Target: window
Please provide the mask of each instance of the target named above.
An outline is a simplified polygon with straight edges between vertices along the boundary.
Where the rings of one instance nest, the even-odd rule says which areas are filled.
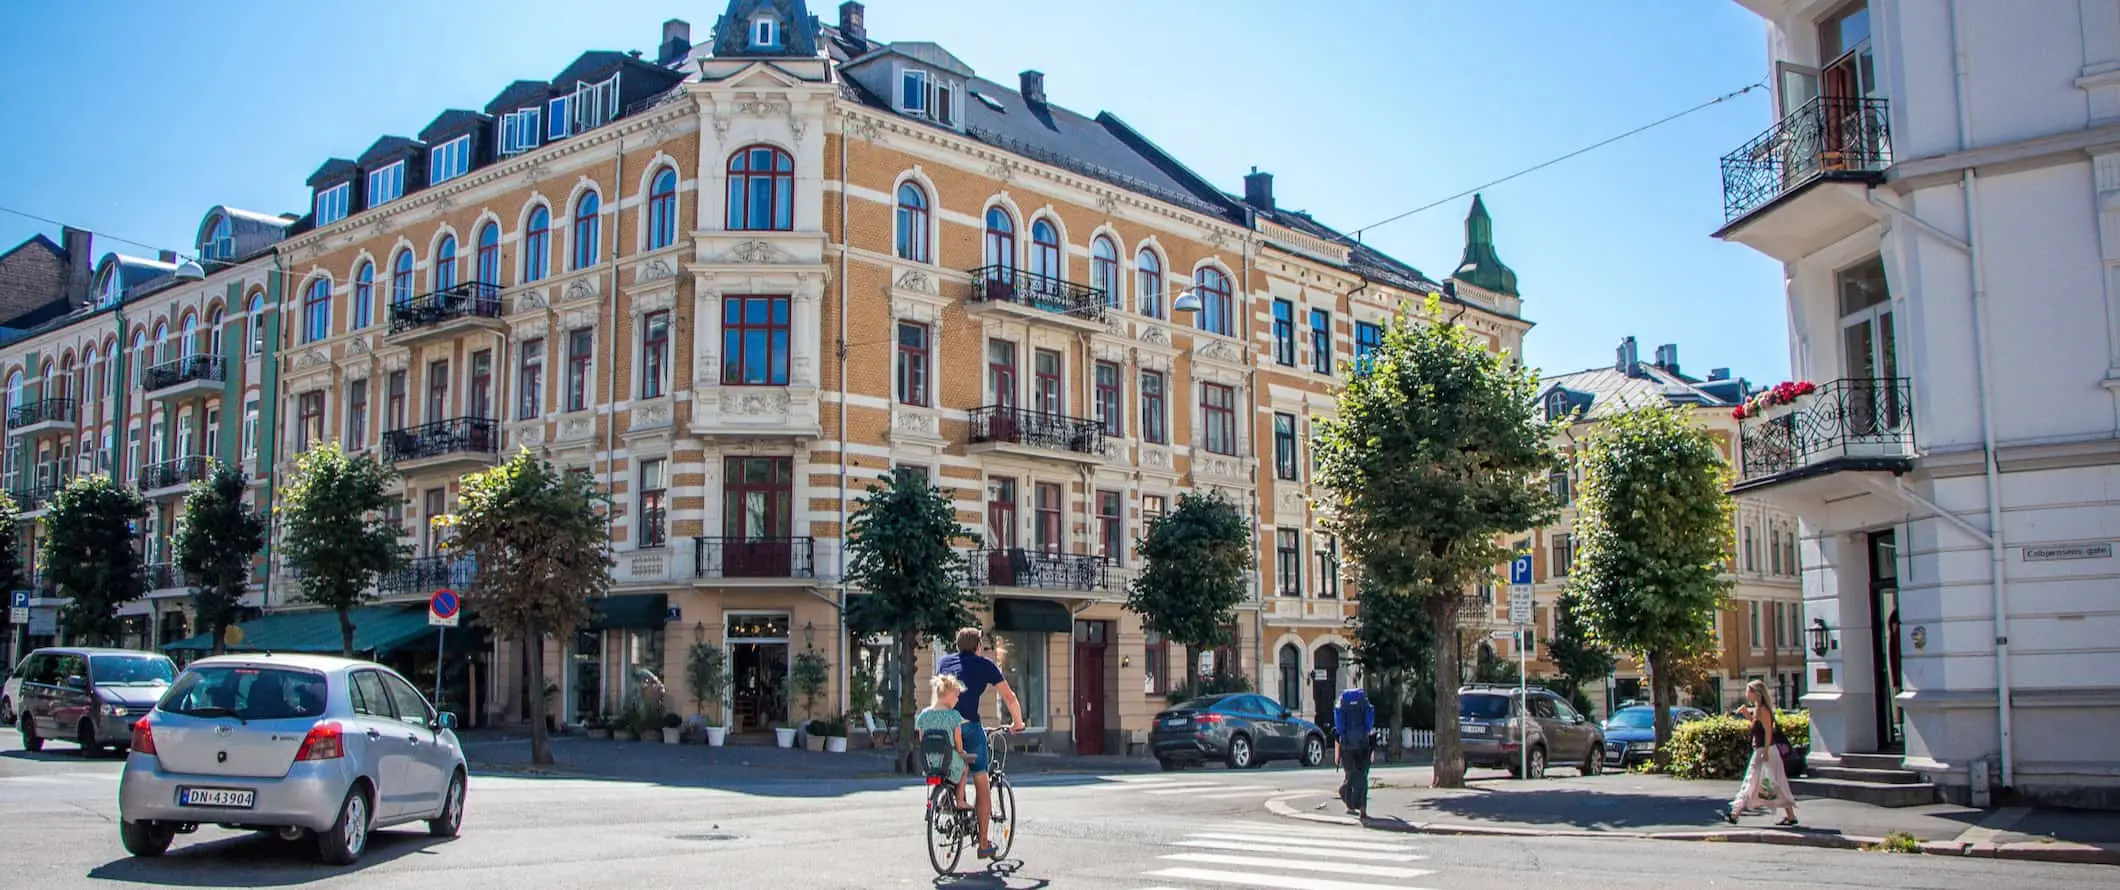
[[[1743,567],[1745,572],[1752,573],[1757,571],[1757,563],[1756,542],[1754,538],[1754,530],[1748,526],[1743,528],[1741,533],[1743,554]]]
[[[762,15],[751,23],[750,38],[750,47],[756,49],[767,49],[778,48],[780,44],[776,19]]]
[[[1314,371],[1320,374],[1331,374],[1333,369],[1333,350],[1330,312],[1314,308],[1309,315],[1311,334],[1312,366]]]
[[[926,71],[916,70],[904,70],[901,76],[901,106],[903,111],[910,114],[925,114],[928,110],[928,80]]]
[[[732,296],[724,297],[722,384],[727,385],[787,385],[790,357],[790,298],[783,296]]]
[[[1025,723],[1035,726],[1045,723],[1047,711],[1047,658],[1046,643],[1049,635],[1041,632],[998,632],[997,659],[1012,690],[1016,691],[1027,716]]]
[[[1118,436],[1123,434],[1123,401],[1120,366],[1116,362],[1099,361],[1094,365],[1093,380],[1095,419],[1101,422],[1107,435]]]
[[[1549,490],[1561,507],[1572,505],[1572,478],[1570,472],[1564,469],[1560,469],[1549,472]]]
[[[985,230],[983,256],[985,265],[1012,271],[1015,267],[1016,242],[1013,219],[1005,209],[997,206],[988,209],[985,215]]]
[[[908,182],[898,187],[895,220],[895,253],[898,258],[919,262],[930,262],[929,228],[930,222],[928,203],[924,190],[914,183]]]
[[[247,460],[255,459],[258,455],[258,439],[260,416],[260,404],[258,399],[246,400],[240,436],[242,456]]]
[[[445,235],[437,248],[432,265],[433,290],[437,292],[446,291],[454,287],[457,282],[457,243],[454,235]]]
[[[660,398],[666,393],[670,344],[670,312],[658,311],[644,316],[642,328],[641,365],[638,397],[646,399]]]
[[[502,282],[498,225],[490,222],[481,227],[477,236],[476,261],[476,281],[486,286],[484,293],[491,294]]]
[[[1169,644],[1153,631],[1145,631],[1143,663],[1149,694],[1160,695],[1168,692],[1171,678],[1169,674]]]
[[[1015,343],[1004,340],[991,340],[988,344],[988,387],[993,404],[1003,407],[1013,407],[1016,403],[1017,380]]]
[[[548,104],[546,139],[551,140],[565,137],[573,133],[573,119],[574,97],[570,95],[551,99]]]
[[[449,409],[450,365],[448,359],[429,361],[426,378],[428,392],[424,420],[429,423],[447,418]]]
[[[1271,311],[1272,324],[1271,333],[1275,359],[1280,365],[1293,367],[1296,363],[1296,341],[1293,303],[1284,299],[1276,299],[1272,302]]]
[[[1032,240],[1029,261],[1029,272],[1034,275],[1057,281],[1065,278],[1060,244],[1057,229],[1048,219],[1037,219],[1032,223],[1031,236]]]
[[[526,341],[521,344],[518,387],[518,419],[527,420],[539,417],[543,409],[542,387],[544,375],[544,361],[545,341],[541,338]]]
[[[402,196],[404,189],[404,161],[397,161],[369,173],[367,181],[367,206],[372,208]]]
[[[1045,415],[1060,415],[1065,413],[1062,385],[1062,363],[1060,355],[1057,351],[1037,348],[1034,352],[1034,369],[1033,409]]]
[[[530,213],[522,248],[523,263],[522,282],[532,282],[543,279],[549,272],[550,214],[546,207],[538,206]]]
[[[1549,578],[1560,578],[1570,576],[1572,569],[1573,547],[1571,534],[1561,533],[1553,536],[1552,541],[1551,560]]]
[[[610,79],[597,84],[579,83],[572,98],[571,107],[574,115],[573,132],[580,133],[602,126],[617,116],[619,109],[619,76],[614,74]]]
[[[1219,270],[1212,267],[1203,267],[1196,273],[1195,285],[1202,303],[1199,324],[1200,329],[1207,332],[1227,336],[1234,335],[1234,312],[1229,279]]]
[[[674,170],[666,168],[657,173],[651,182],[648,204],[648,250],[654,250],[674,244],[677,228],[677,176]]]
[[[1034,487],[1035,530],[1034,543],[1039,551],[1045,553],[1059,553],[1062,548],[1062,493],[1059,484],[1039,482]]]
[[[357,449],[365,445],[367,438],[369,399],[367,379],[354,380],[349,384],[347,430],[347,438],[351,448]]]
[[[472,353],[470,360],[470,382],[468,416],[480,419],[491,419],[493,415],[493,352],[489,349],[481,349]]]
[[[594,337],[592,329],[585,328],[569,331],[568,338],[567,371],[565,399],[565,410],[571,412],[584,411],[589,405],[590,379]]]
[[[1235,393],[1232,387],[1223,384],[1203,383],[1201,387],[1201,408],[1204,431],[1204,447],[1211,453],[1233,456],[1238,453],[1235,408]]]
[[[1141,433],[1143,440],[1151,444],[1168,444],[1168,437],[1165,380],[1163,373],[1155,371],[1143,371],[1140,379],[1141,401]]]
[[[235,248],[230,223],[225,216],[215,215],[213,219],[207,237],[200,242],[200,259],[207,260],[230,261],[234,259]]]
[[[401,250],[396,256],[393,263],[391,299],[394,305],[410,304],[414,297],[414,283],[413,279],[414,261],[411,250]]]
[[[1354,348],[1356,369],[1358,373],[1367,370],[1370,364],[1370,357],[1381,348],[1382,330],[1379,325],[1367,322],[1356,322],[1355,327],[1355,339]]]
[[[373,263],[364,262],[357,272],[354,281],[353,306],[353,320],[352,327],[357,330],[366,328],[374,323],[374,281],[375,271]]]
[[[1116,244],[1107,237],[1099,236],[1092,240],[1091,251],[1091,286],[1101,292],[1108,307],[1115,308],[1120,307],[1118,261]]]
[[[786,457],[731,457],[724,459],[724,536],[750,541],[786,540],[793,526],[793,461]],[[769,572],[768,577],[788,577],[792,555],[789,547],[782,545],[755,548],[724,569],[731,574]],[[724,553],[725,561],[733,554]]]
[[[180,354],[188,358],[201,354],[203,345],[198,336],[198,320],[195,315],[187,314],[183,321],[180,346]],[[70,356],[64,361],[59,382],[58,396],[63,398],[69,395],[67,386],[72,373]]]
[[[1781,534],[1778,529],[1772,529],[1770,533],[1770,556],[1771,574],[1779,576],[1783,573]]]
[[[1301,554],[1300,531],[1295,529],[1277,529],[1276,534],[1276,576],[1279,595],[1286,597],[1300,597],[1302,590],[1301,578],[1303,562]]]
[[[1160,258],[1152,252],[1144,248],[1136,256],[1136,294],[1141,314],[1150,318],[1163,318],[1162,302],[1164,286],[1163,270]]]
[[[792,230],[793,176],[792,156],[777,147],[759,145],[742,149],[731,155],[728,164],[727,230]]]
[[[1284,480],[1297,480],[1299,476],[1299,462],[1296,435],[1296,419],[1292,414],[1275,413],[1273,423],[1275,473],[1277,478]]]
[[[637,524],[637,545],[642,548],[665,547],[667,530],[665,501],[666,483],[665,474],[667,462],[662,458],[642,460],[639,472],[637,506],[639,520]]]
[[[463,175],[469,171],[471,142],[470,135],[458,137],[430,150],[430,163],[429,184],[438,184]]]
[[[324,441],[324,425],[325,394],[321,391],[304,392],[298,396],[298,417],[296,451],[305,453],[312,444]]]
[[[316,193],[314,212],[315,224],[319,226],[327,225],[343,219],[349,212],[350,183],[340,183],[320,190]],[[112,284],[116,283],[117,277],[113,275],[106,281]]]
[[[573,212],[571,245],[574,269],[588,268],[596,264],[600,257],[600,199],[596,192],[590,191],[583,194],[577,201]]]
[[[930,404],[929,380],[930,352],[928,327],[918,323],[900,322],[897,327],[896,382],[896,398],[902,404],[925,407]]]
[[[408,376],[406,371],[398,370],[390,373],[387,378],[386,410],[390,429],[404,429],[407,424]]]
[[[1317,553],[1320,582],[1317,595],[1327,598],[1338,598],[1340,580],[1339,573],[1340,562],[1336,539],[1327,535],[1324,545]]]
[[[1556,389],[1547,395],[1544,411],[1546,420],[1550,422],[1559,421],[1567,417],[1569,413],[1569,401],[1567,391]]]
[[[1124,497],[1120,491],[1098,490],[1096,494],[1096,513],[1098,554],[1111,564],[1119,564],[1126,549],[1123,534],[1123,515]]]
[[[934,99],[931,110],[931,118],[944,125],[954,125],[955,89],[950,85],[937,83],[934,88]]]
[[[220,449],[221,411],[218,407],[206,411],[204,433],[204,455],[220,459]],[[94,443],[91,439],[84,446],[89,453],[93,452]]]
[[[263,293],[254,293],[249,300],[246,312],[250,338],[249,351],[250,356],[256,356],[262,353],[265,343],[264,309],[265,305]]]
[[[317,342],[330,336],[331,307],[330,303],[331,281],[321,278],[311,282],[305,292],[304,305],[304,342]]]
[[[500,153],[503,157],[525,152],[538,146],[542,116],[542,108],[530,107],[518,111],[505,113],[500,122]]]

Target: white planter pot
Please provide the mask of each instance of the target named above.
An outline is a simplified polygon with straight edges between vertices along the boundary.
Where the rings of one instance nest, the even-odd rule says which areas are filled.
[[[663,742],[668,745],[676,745],[680,743],[682,731],[682,728],[665,728],[661,730]]]
[[[825,751],[832,753],[844,753],[847,749],[847,739],[844,737],[827,737],[825,740]]]
[[[720,747],[724,745],[727,732],[727,727],[710,726],[705,728],[706,741],[709,746]]]
[[[792,728],[775,728],[776,743],[779,748],[794,748],[796,740],[796,730]]]

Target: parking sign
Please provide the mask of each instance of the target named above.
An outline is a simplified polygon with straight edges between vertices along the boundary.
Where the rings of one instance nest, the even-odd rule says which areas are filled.
[[[1531,554],[1523,554],[1513,557],[1510,567],[1510,585],[1533,585],[1533,563]]]
[[[30,602],[31,592],[26,590],[11,591],[9,622],[16,625],[25,625],[30,623]]]

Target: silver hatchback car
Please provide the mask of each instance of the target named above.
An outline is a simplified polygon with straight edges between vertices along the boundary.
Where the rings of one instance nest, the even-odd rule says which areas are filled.
[[[146,857],[162,855],[177,834],[194,832],[200,824],[276,832],[289,841],[313,834],[323,862],[349,865],[364,853],[372,830],[422,820],[434,837],[455,837],[462,825],[468,772],[451,713],[437,713],[415,687],[396,672],[375,663],[329,656],[260,654],[211,657],[190,664],[152,711],[136,722],[120,788],[121,839],[129,854]]]

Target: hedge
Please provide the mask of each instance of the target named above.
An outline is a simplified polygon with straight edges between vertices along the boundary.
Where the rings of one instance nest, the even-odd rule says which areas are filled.
[[[1665,772],[1684,778],[1734,778],[1742,776],[1752,753],[1748,720],[1733,716],[1712,716],[1708,718],[1676,726],[1666,751],[1668,758]],[[1782,711],[1775,715],[1781,735],[1795,748],[1809,744],[1810,726],[1808,713]]]

